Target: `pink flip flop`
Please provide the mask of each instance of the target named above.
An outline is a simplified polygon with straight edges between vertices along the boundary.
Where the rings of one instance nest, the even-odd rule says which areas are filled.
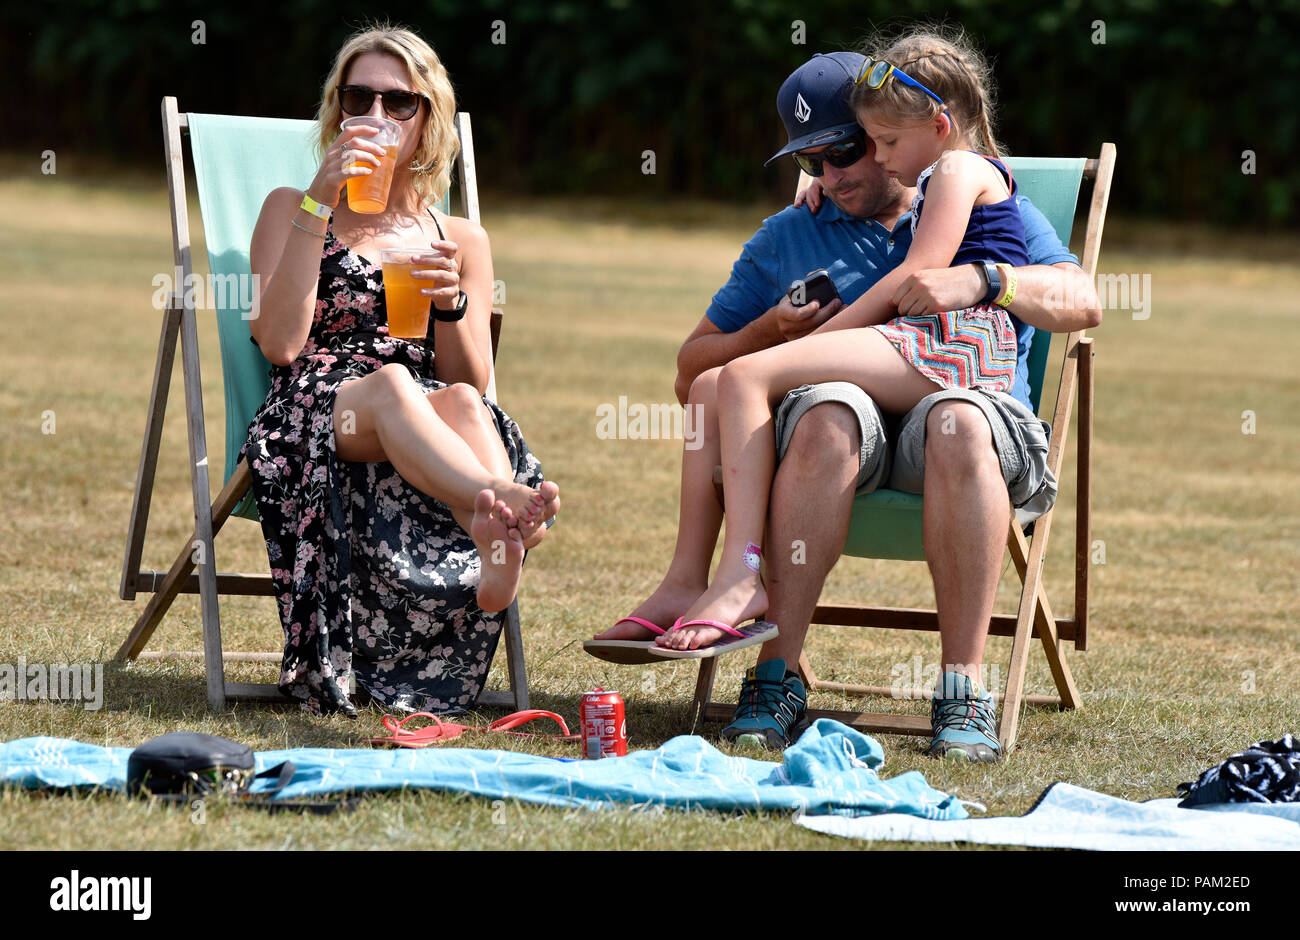
[[[384,715],[381,721],[385,729],[393,733],[388,737],[370,738],[369,743],[376,745],[388,745],[410,748],[421,748],[458,738],[466,732],[499,733],[528,737],[548,737],[566,741],[580,741],[580,735],[571,734],[562,717],[552,712],[534,709],[513,713],[482,727],[442,721],[434,714],[423,712],[413,713],[400,720],[390,715]],[[554,720],[560,728],[560,734],[538,734],[512,730],[539,718],[548,718]],[[403,727],[414,718],[428,718],[434,723],[418,729],[408,729]]]
[[[699,659],[717,656],[764,643],[777,637],[779,633],[778,625],[758,619],[737,628],[717,620],[701,619],[685,621],[679,620],[671,630],[677,630],[687,626],[702,625],[716,627],[728,635],[711,644],[697,649],[685,650],[668,649],[655,645],[649,654],[661,659]]]
[[[615,664],[644,664],[658,662],[662,657],[654,656],[651,652],[655,645],[654,640],[602,640],[594,638],[583,642],[583,649],[592,656]],[[628,616],[617,621],[614,626],[626,622],[635,623],[649,630],[656,636],[669,632],[649,621],[638,617]]]

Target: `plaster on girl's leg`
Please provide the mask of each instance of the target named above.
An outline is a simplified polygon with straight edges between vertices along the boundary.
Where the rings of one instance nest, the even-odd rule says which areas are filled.
[[[715,620],[733,627],[764,614],[767,606],[767,598],[759,574],[762,548],[752,541],[747,543],[745,550],[729,563],[724,559],[709,588],[682,618],[680,622],[696,620]],[[658,645],[673,649],[698,649],[712,644],[728,635],[723,629],[705,624],[677,627],[655,641]]]

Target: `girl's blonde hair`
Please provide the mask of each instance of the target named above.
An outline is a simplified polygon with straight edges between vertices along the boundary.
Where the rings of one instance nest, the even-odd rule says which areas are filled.
[[[347,40],[336,56],[333,67],[324,85],[317,117],[319,128],[318,149],[322,156],[340,132],[339,125],[344,116],[336,92],[352,62],[362,54],[381,53],[398,59],[404,63],[414,91],[425,96],[430,106],[421,139],[414,153],[411,167],[414,188],[423,202],[437,202],[448,192],[451,181],[451,169],[459,149],[459,139],[454,127],[455,103],[454,92],[445,68],[432,48],[416,34],[406,29],[380,24],[356,33]]]
[[[933,27],[912,30],[895,37],[878,37],[868,42],[861,54],[891,64],[928,88],[944,101],[960,135],[984,148],[988,155],[998,157],[1003,153],[994,135],[994,92],[991,71],[984,58],[967,39],[963,31]],[[930,120],[942,112],[940,105],[920,90],[891,77],[881,89],[871,89],[864,83],[854,88],[850,103],[855,111],[880,112],[893,119],[909,123]]]

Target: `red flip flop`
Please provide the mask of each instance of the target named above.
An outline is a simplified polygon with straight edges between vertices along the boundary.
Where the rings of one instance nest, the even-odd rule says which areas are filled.
[[[460,737],[468,729],[466,725],[442,721],[434,714],[423,712],[416,712],[400,720],[390,715],[384,715],[381,721],[385,729],[392,732],[391,737],[369,738],[369,744],[389,744],[402,747],[420,748]],[[434,724],[417,729],[411,730],[404,727],[406,723],[417,718],[429,718]]]
[[[503,733],[516,736],[557,738],[566,741],[578,741],[581,735],[571,734],[562,717],[549,711],[531,709],[511,714],[482,727],[443,721],[431,713],[417,712],[400,719],[386,714],[381,720],[384,728],[393,733],[388,737],[370,738],[369,743],[376,745],[388,745],[411,748],[421,748],[457,738],[466,732]],[[559,725],[560,733],[533,733],[511,730],[539,718],[550,718]],[[415,718],[429,718],[434,724],[413,730],[405,729],[406,723]]]
[[[537,709],[530,709],[510,714],[490,723],[485,729],[471,726],[467,730],[505,733],[517,736],[551,738],[568,741],[580,741],[581,735],[571,733],[562,717],[553,712]],[[550,718],[560,727],[560,733],[540,733],[524,732],[511,730],[540,718]]]

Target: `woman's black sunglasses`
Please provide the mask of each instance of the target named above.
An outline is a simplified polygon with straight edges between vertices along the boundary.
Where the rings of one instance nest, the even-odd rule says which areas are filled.
[[[357,116],[368,114],[372,108],[375,96],[379,95],[382,99],[384,111],[390,118],[401,121],[409,120],[418,112],[422,102],[426,100],[423,96],[413,92],[400,90],[380,91],[361,85],[340,85],[337,90],[340,107],[346,114]]]
[[[844,169],[856,163],[866,155],[866,141],[865,132],[860,129],[847,139],[829,146],[819,154],[811,155],[796,152],[792,155],[798,166],[811,177],[821,177],[824,172],[824,162],[838,169]]]

